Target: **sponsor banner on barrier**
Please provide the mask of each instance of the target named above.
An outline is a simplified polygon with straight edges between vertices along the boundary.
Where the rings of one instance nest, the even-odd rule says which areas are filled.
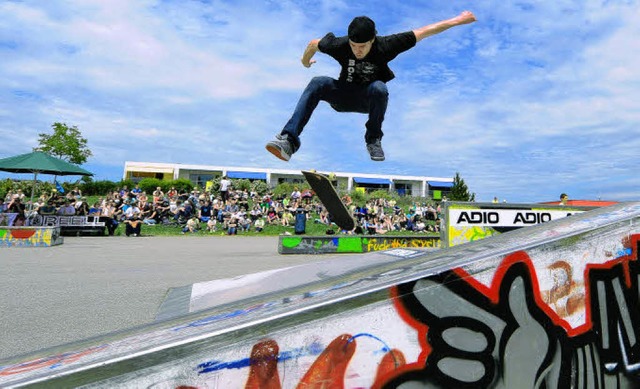
[[[0,213],[0,226],[12,226],[14,221],[18,214],[16,213]]]
[[[459,226],[479,226],[502,227],[521,227],[534,225],[566,217],[578,213],[585,212],[582,210],[577,210],[569,211],[565,209],[561,210],[519,210],[503,209],[483,210],[451,209],[449,213],[452,224]]]
[[[536,204],[472,203],[464,202],[448,202],[445,206],[444,226],[441,230],[441,237],[443,247],[449,247],[477,240],[516,229],[535,225],[564,218],[568,216],[585,212],[596,207],[560,206],[556,205]]]
[[[440,248],[440,238],[436,236],[336,236],[332,237],[316,236],[307,236],[303,237],[295,236],[281,236],[279,242],[279,254],[300,254],[361,253],[394,249],[399,248],[412,248],[435,249]]]
[[[104,227],[105,223],[97,216],[68,216],[46,215],[37,215],[31,219],[29,224],[32,226],[42,226],[65,227]]]

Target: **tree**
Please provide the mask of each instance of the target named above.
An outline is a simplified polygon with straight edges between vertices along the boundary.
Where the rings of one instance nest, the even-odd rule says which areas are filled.
[[[463,179],[461,178],[459,173],[457,172],[454,178],[453,187],[452,185],[451,191],[449,195],[450,196],[450,200],[455,201],[468,201],[472,202],[475,201],[475,193],[470,193],[468,188]]]
[[[87,146],[87,139],[83,137],[79,129],[75,126],[70,127],[63,123],[56,122],[52,126],[53,134],[39,133],[39,146],[33,149],[36,151],[41,151],[74,164],[81,165],[93,154]]]

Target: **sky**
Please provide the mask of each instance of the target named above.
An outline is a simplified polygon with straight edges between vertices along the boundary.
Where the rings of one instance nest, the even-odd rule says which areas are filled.
[[[0,1],[0,158],[28,152],[38,145],[39,133],[50,133],[55,121],[78,127],[94,154],[83,167],[95,173],[94,179],[121,180],[125,161],[154,162],[448,177],[459,173],[479,201],[537,202],[557,200],[564,191],[571,199],[640,200],[639,154],[640,140],[640,9],[639,1],[511,1],[507,0],[469,1],[442,0],[298,1],[82,0]],[[385,162],[370,161],[364,142],[365,114],[337,113],[322,101],[301,136],[302,148],[286,163],[275,158],[263,148],[286,124],[304,87],[313,76],[325,75],[337,78],[340,70],[333,58],[317,52],[312,68],[304,68],[299,61],[308,42],[329,32],[344,36],[351,18],[364,14],[374,19],[380,36],[407,31],[456,16],[465,9],[474,12],[478,22],[456,27],[423,40],[389,64],[397,77],[388,83],[390,99],[383,127]]]

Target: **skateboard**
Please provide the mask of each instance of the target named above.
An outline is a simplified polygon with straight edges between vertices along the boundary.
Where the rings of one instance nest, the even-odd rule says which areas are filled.
[[[302,171],[307,181],[331,216],[333,222],[334,222],[342,229],[350,231],[354,229],[356,224],[354,219],[345,205],[341,200],[338,194],[328,178],[326,176],[316,172],[310,171]]]

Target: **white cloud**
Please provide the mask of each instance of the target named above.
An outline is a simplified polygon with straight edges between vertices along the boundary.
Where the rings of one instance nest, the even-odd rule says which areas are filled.
[[[633,172],[638,163],[640,104],[638,7],[633,3],[572,2],[450,2],[389,4],[383,0],[357,5],[341,1],[304,2],[200,1],[53,1],[44,3],[0,2],[0,87],[0,97],[7,106],[0,107],[0,128],[11,144],[0,144],[2,156],[34,147],[39,132],[45,132],[56,120],[80,127],[94,153],[92,164],[117,167],[129,160],[284,167],[263,151],[264,143],[283,127],[307,81],[316,74],[337,76],[339,69],[331,58],[318,53],[318,64],[306,70],[299,61],[307,42],[328,32],[344,33],[351,17],[366,13],[376,19],[380,33],[400,32],[455,15],[467,7],[475,12],[479,21],[427,39],[391,63],[398,78],[389,84],[391,96],[384,128],[387,162],[371,163],[363,146],[365,115],[337,114],[322,103],[302,136],[303,148],[286,167],[449,176],[459,171],[480,200],[490,200],[495,195],[513,201],[553,200],[563,190],[573,197],[636,198],[640,185]]]

